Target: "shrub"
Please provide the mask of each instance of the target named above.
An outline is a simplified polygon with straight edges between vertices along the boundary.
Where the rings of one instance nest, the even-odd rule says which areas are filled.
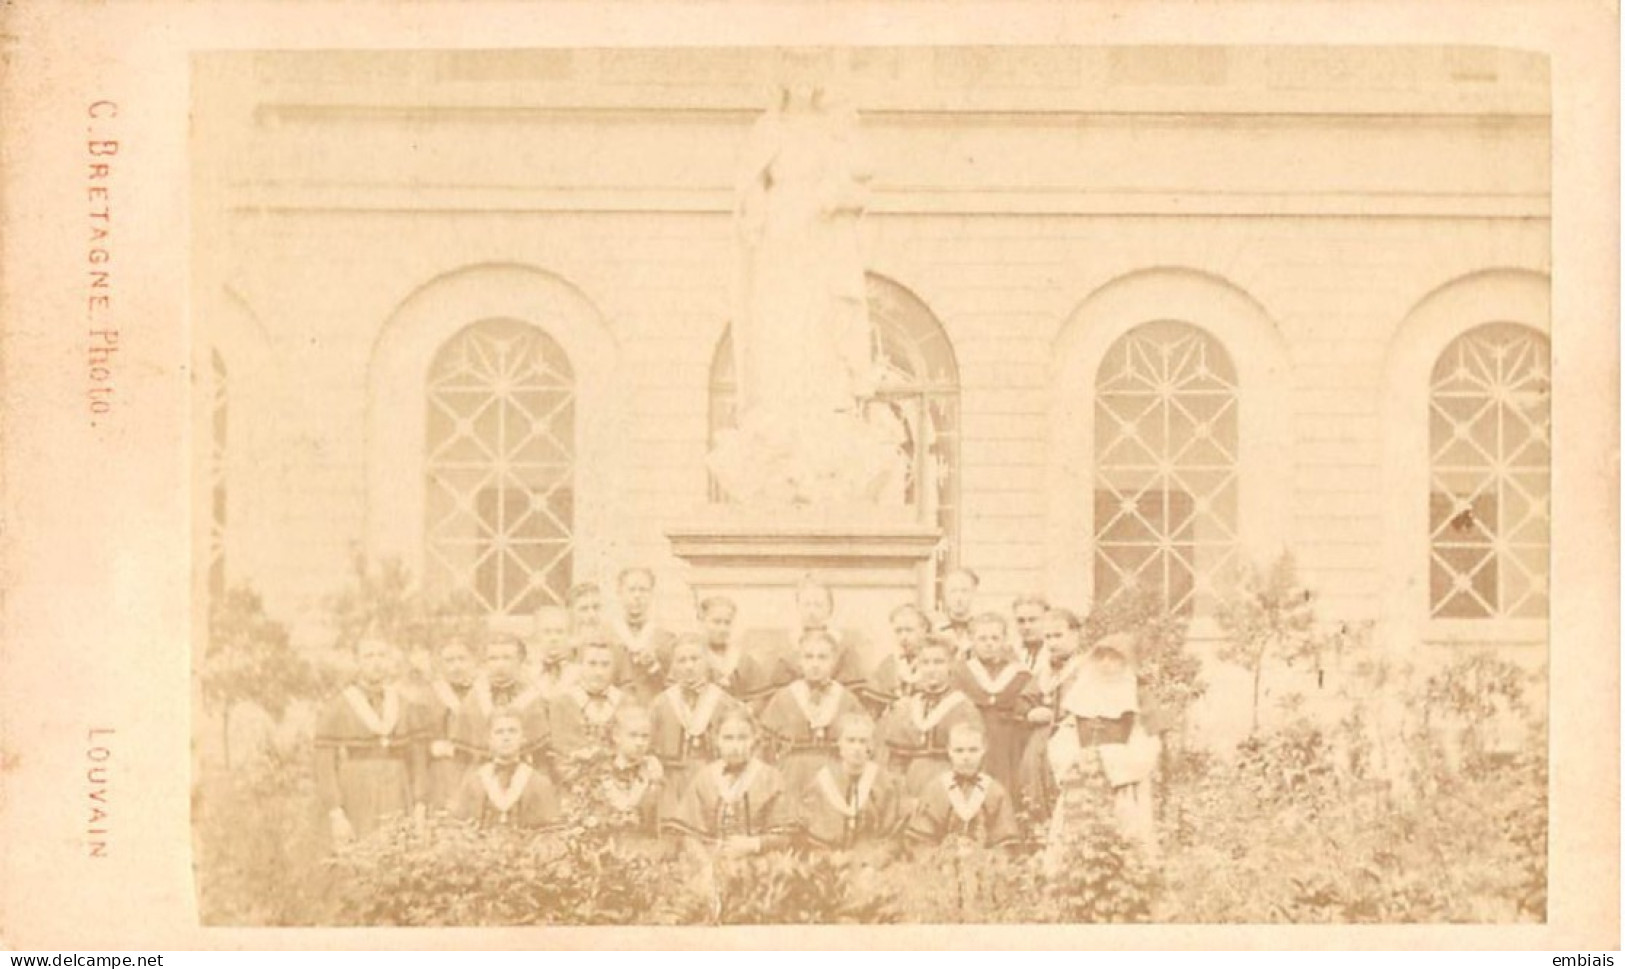
[[[719,924],[879,924],[901,921],[902,915],[896,904],[896,894],[880,879],[878,869],[862,856],[846,853],[821,853],[805,855],[782,851],[757,856],[696,862],[715,865],[709,876],[702,874],[699,882],[713,884],[715,893],[714,921]]]
[[[914,923],[1067,923],[1140,922],[1149,920],[1157,880],[1145,857],[1106,823],[1074,834],[1060,849],[1053,876],[1047,874],[1046,855],[983,848],[964,842],[951,842],[934,848],[918,849],[913,857],[886,869],[880,876],[899,913],[898,920]]]
[[[1098,822],[1066,839],[1058,849],[1058,874],[1048,879],[1044,886],[1044,899],[1047,904],[1041,920],[1065,923],[1134,923],[1150,921],[1158,881],[1153,868],[1143,853],[1123,838],[1110,823]]]
[[[1023,914],[1042,900],[1032,856],[1021,856],[998,850],[985,849],[966,842],[950,842],[934,848],[916,848],[914,856],[891,867],[884,873],[883,881],[896,896],[907,921],[929,923],[984,923],[1042,921]]]
[[[1351,705],[1333,722],[1317,722],[1303,714],[1244,740],[1232,761],[1215,760],[1166,774],[1162,831],[1167,853],[1159,917],[1194,921],[1313,922],[1421,922],[1538,920],[1545,916],[1546,770],[1544,748],[1533,740],[1516,754],[1481,753],[1460,759],[1444,756],[1440,736],[1416,725],[1448,717],[1471,735],[1523,695],[1525,675],[1515,665],[1469,655],[1424,678],[1406,669],[1372,662],[1347,683]],[[1411,782],[1397,787],[1373,767],[1379,727],[1369,701],[1382,695],[1415,711],[1415,722],[1400,731]]]
[[[230,716],[232,708],[243,701],[255,703],[273,718],[281,718],[293,702],[315,696],[320,688],[313,666],[291,645],[287,628],[267,615],[261,597],[249,587],[232,588],[211,604],[207,649],[198,675],[205,709],[221,715],[222,748],[230,764]]]
[[[671,861],[622,848],[596,827],[569,827],[541,834],[506,828],[482,828],[444,816],[419,825],[406,818],[379,830],[342,853],[331,863],[344,879],[340,917],[345,924],[412,926],[480,926],[537,924],[606,925],[677,921],[682,913],[663,919],[662,891],[673,882]]]
[[[334,863],[347,881],[341,915],[349,924],[426,925],[501,925],[546,924],[591,925],[678,922],[694,915],[695,904],[671,891],[680,882],[673,859],[622,841],[604,821],[609,806],[596,795],[610,760],[606,751],[595,751],[568,763],[563,770],[562,822],[554,831],[534,832],[503,828],[483,828],[441,816],[420,825],[406,819],[378,831],[344,852]]]
[[[235,771],[210,771],[195,790],[193,810],[195,836],[194,867],[198,883],[200,920],[207,925],[304,926],[330,924],[336,915],[333,905],[334,882],[322,864],[328,845],[326,829],[317,806],[308,758],[288,758],[273,750],[269,755]]]
[[[435,596],[417,586],[405,566],[397,558],[375,563],[358,554],[352,560],[352,577],[350,586],[328,599],[327,604],[334,633],[333,647],[338,650],[349,650],[366,634],[376,635],[407,652],[422,667],[435,647],[453,636],[475,642],[485,630],[485,611],[476,598],[466,593]]]

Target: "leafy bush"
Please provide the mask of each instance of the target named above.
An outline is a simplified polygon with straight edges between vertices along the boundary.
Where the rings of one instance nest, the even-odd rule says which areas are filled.
[[[282,718],[291,704],[317,695],[321,686],[314,666],[291,645],[287,628],[267,615],[261,597],[250,588],[231,588],[211,604],[206,652],[198,673],[205,711],[221,716],[222,751],[230,764],[231,710],[243,701],[255,704],[273,718]]]
[[[1426,727],[1443,716],[1473,736],[1524,694],[1527,675],[1512,663],[1470,654],[1425,677],[1385,663],[1354,663],[1339,719],[1318,722],[1302,711],[1278,727],[1243,741],[1233,761],[1210,760],[1199,770],[1170,772],[1164,789],[1163,838],[1168,851],[1162,917],[1194,921],[1307,922],[1468,922],[1543,920],[1545,906],[1546,768],[1544,747],[1533,739],[1516,755],[1481,750],[1466,757],[1447,756],[1447,738]],[[1404,774],[1378,770],[1379,719],[1371,702],[1384,697],[1413,714],[1398,732],[1404,747]]]
[[[711,919],[718,924],[879,924],[902,921],[895,894],[881,880],[879,869],[863,856],[846,853],[822,853],[803,855],[783,851],[734,859],[717,859],[711,873],[700,873],[700,883],[714,885],[715,903]]]
[[[486,622],[484,609],[475,597],[467,593],[435,596],[418,587],[401,561],[393,558],[375,564],[359,554],[352,559],[352,578],[349,586],[326,601],[334,634],[333,647],[341,652],[351,649],[365,635],[375,635],[404,650],[420,673],[426,670],[434,649],[452,637],[474,643],[483,635]]]
[[[442,816],[417,826],[409,818],[377,831],[339,856],[332,865],[344,877],[339,916],[341,924],[410,926],[507,925],[542,924],[596,925],[678,921],[661,917],[660,889],[671,881],[668,861],[624,850],[592,828],[573,828],[539,834],[504,828],[483,829]]]
[[[912,858],[886,869],[882,881],[897,898],[899,906],[907,915],[906,921],[930,923],[984,923],[1042,921],[1020,915],[1041,899],[1033,856],[1020,856],[959,842],[950,842],[933,849],[917,848]]]
[[[1110,823],[1098,822],[1067,840],[1058,849],[1060,875],[1047,880],[1044,885],[1046,908],[1044,921],[1067,923],[1133,923],[1149,921],[1158,886],[1156,873],[1145,854],[1123,838]]]
[[[349,924],[423,925],[616,924],[676,922],[693,911],[667,913],[664,896],[676,882],[674,860],[623,842],[604,821],[610,809],[597,793],[609,764],[608,752],[594,751],[565,765],[562,824],[544,833],[504,828],[485,829],[442,816],[419,826],[407,818],[360,841],[334,862],[347,876],[342,917]]]
[[[207,925],[304,926],[330,924],[336,914],[332,904],[335,882],[322,864],[328,849],[327,831],[316,801],[308,758],[287,758],[273,749],[268,755],[232,772],[217,770],[204,775],[192,799],[195,837],[194,863],[199,891],[200,920]]]
[[[1058,851],[1058,858],[1052,862],[1044,852],[1027,853],[983,848],[962,842],[952,842],[933,848],[917,850],[913,857],[884,869],[879,878],[900,913],[899,921],[931,923],[1056,923],[1139,922],[1149,920],[1157,879],[1143,854],[1126,841],[1107,823],[1074,834]]]

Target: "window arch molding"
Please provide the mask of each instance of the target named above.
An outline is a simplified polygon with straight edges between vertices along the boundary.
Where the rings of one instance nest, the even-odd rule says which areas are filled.
[[[472,324],[491,319],[510,319],[541,330],[564,351],[576,378],[576,481],[575,534],[599,537],[580,543],[573,566],[576,574],[596,574],[608,546],[618,469],[617,428],[623,420],[613,386],[619,346],[594,304],[569,282],[542,270],[519,264],[483,264],[450,271],[417,288],[390,315],[372,349],[368,366],[366,413],[366,549],[373,558],[398,558],[420,579],[425,573],[426,478],[424,464],[430,367],[441,347]]]
[[[1046,586],[1060,602],[1093,603],[1095,411],[1096,385],[1103,359],[1121,337],[1145,323],[1172,321],[1197,327],[1217,340],[1231,356],[1239,390],[1239,437],[1236,461],[1239,488],[1238,531],[1241,556],[1258,560],[1276,555],[1290,540],[1290,520],[1280,510],[1290,506],[1291,476],[1279,473],[1289,459],[1292,432],[1290,359],[1278,327],[1259,302],[1231,282],[1197,269],[1166,267],[1136,271],[1111,280],[1088,295],[1067,318],[1054,340],[1049,387]],[[1203,632],[1200,621],[1192,632]]]
[[[1382,390],[1384,534],[1382,559],[1384,576],[1382,622],[1385,641],[1397,644],[1456,641],[1464,636],[1474,641],[1532,645],[1547,641],[1546,620],[1493,620],[1441,621],[1429,619],[1429,543],[1430,443],[1428,418],[1433,371],[1441,355],[1456,339],[1485,324],[1502,323],[1526,327],[1550,339],[1550,284],[1547,276],[1529,269],[1490,269],[1454,279],[1432,290],[1415,304],[1396,329],[1385,360]]]

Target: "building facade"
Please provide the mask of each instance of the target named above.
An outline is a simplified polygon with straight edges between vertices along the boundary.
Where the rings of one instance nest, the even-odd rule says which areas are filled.
[[[858,49],[840,59],[874,172],[864,230],[871,306],[895,380],[887,397],[910,437],[909,508],[940,536],[931,567],[973,566],[991,605],[1031,590],[1079,608],[1128,587],[1153,585],[1208,638],[1214,587],[1228,568],[1290,548],[1326,619],[1377,622],[1384,640],[1418,652],[1486,643],[1545,660],[1550,398],[1549,90],[1545,58],[1490,48]],[[668,50],[229,54],[200,58],[194,74],[197,403],[199,586],[251,583],[305,641],[320,640],[321,600],[346,582],[354,552],[400,559],[430,586],[471,590],[496,614],[521,614],[631,563],[654,566],[662,611],[686,617],[692,599],[668,531],[719,500],[705,463],[709,440],[732,419],[728,344],[737,156],[775,75],[773,50]]]

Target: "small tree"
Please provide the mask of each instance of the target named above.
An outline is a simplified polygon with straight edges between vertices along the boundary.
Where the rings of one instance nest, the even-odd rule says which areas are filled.
[[[1530,711],[1526,696],[1530,675],[1516,664],[1489,651],[1476,651],[1459,657],[1429,674],[1417,691],[1425,731],[1437,726],[1452,726],[1458,731],[1459,751],[1463,758],[1462,766],[1470,771],[1486,767],[1490,736],[1504,718],[1528,718]]]
[[[482,634],[487,619],[479,602],[469,593],[433,597],[414,584],[410,573],[398,558],[374,563],[358,553],[353,559],[351,585],[327,601],[336,637],[333,644],[336,649],[349,649],[370,632],[409,652],[430,651],[450,637],[474,639]]]
[[[316,677],[308,661],[291,646],[288,629],[266,613],[261,596],[248,587],[231,588],[214,602],[210,611],[208,644],[200,673],[202,696],[206,709],[219,712],[222,719],[222,743],[227,765],[231,763],[230,740],[231,709],[238,703],[249,700],[279,719],[292,701],[313,695],[317,688]]]
[[[1217,653],[1221,659],[1248,669],[1252,678],[1251,734],[1258,731],[1262,676],[1265,665],[1275,660],[1289,666],[1306,658],[1317,657],[1324,643],[1316,633],[1312,592],[1300,584],[1293,556],[1286,552],[1265,569],[1249,564],[1240,569],[1233,584],[1217,605],[1215,618],[1227,636]]]

